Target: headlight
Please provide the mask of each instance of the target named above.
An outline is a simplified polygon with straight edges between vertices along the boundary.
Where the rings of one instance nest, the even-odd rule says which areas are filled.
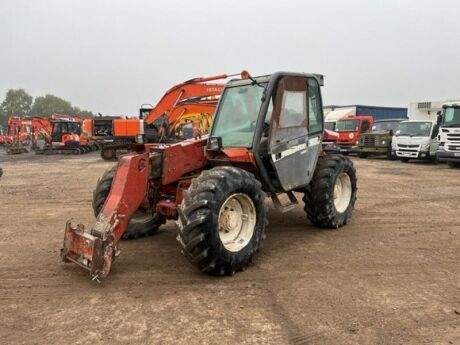
[[[385,139],[384,141],[383,139],[381,142],[382,145],[385,145],[386,143]]]
[[[430,148],[430,144],[422,144],[421,147],[421,151],[428,151]]]

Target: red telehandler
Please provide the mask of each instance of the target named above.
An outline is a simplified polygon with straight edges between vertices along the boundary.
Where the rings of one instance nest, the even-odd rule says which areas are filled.
[[[112,134],[106,138],[100,155],[106,160],[115,160],[122,153],[126,153],[134,142],[136,135],[143,134],[146,142],[155,143],[159,142],[166,143],[182,141],[200,134],[204,135],[208,132],[212,122],[212,118],[224,85],[219,83],[208,83],[208,82],[227,78],[228,74],[214,75],[216,76],[194,78],[174,86],[170,88],[155,106],[141,107],[138,119],[115,119],[111,120],[106,117],[94,119],[94,128],[105,121],[107,125],[106,132]]]
[[[93,197],[93,208],[97,218],[95,224],[89,229],[70,220],[66,223],[65,236],[61,255],[63,262],[72,262],[88,270],[95,281],[108,275],[114,259],[120,255],[120,239],[129,228],[135,227],[139,230],[155,231],[168,219],[177,220],[178,240],[184,254],[200,271],[215,275],[231,275],[244,269],[251,261],[264,239],[267,222],[267,211],[264,201],[268,195],[281,212],[287,212],[299,204],[295,192],[303,194],[306,216],[314,225],[324,228],[340,228],[350,221],[357,194],[357,179],[352,160],[340,155],[324,155],[321,146],[324,125],[320,87],[324,77],[314,74],[280,72],[255,78],[243,71],[241,79],[230,80],[226,85],[216,111],[209,137],[195,138],[177,143],[136,144],[133,151],[120,157],[117,165],[106,173],[98,183]],[[281,203],[279,195],[287,195],[288,203]]]

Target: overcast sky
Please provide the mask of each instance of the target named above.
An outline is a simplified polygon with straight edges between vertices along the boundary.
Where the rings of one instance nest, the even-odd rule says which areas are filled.
[[[228,1],[208,0],[175,1],[147,0],[116,1],[112,0],[0,0],[0,100],[8,88],[24,88],[34,96],[50,93],[63,97],[81,108],[106,114],[136,114],[141,103],[155,103],[167,89],[176,83],[193,77],[249,70],[253,75],[266,74],[279,70],[322,73],[326,76],[323,96],[326,104],[364,104],[388,106],[408,106],[410,101],[440,100],[460,97],[460,1],[456,0],[390,0],[386,1],[368,0],[277,1],[263,0]]]

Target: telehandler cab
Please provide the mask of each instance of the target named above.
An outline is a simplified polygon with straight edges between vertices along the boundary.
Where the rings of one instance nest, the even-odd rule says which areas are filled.
[[[323,79],[320,75],[282,72],[254,78],[244,71],[241,79],[230,80],[226,85],[218,105],[209,138],[192,139],[172,144],[138,144],[133,152],[120,156],[117,166],[107,172],[98,183],[94,193],[93,206],[97,219],[91,230],[70,220],[66,226],[64,244],[61,255],[64,262],[73,262],[90,271],[91,276],[96,280],[107,276],[114,258],[120,254],[119,241],[127,231],[142,233],[155,231],[168,219],[176,219],[179,232],[178,240],[186,257],[202,271],[215,275],[231,275],[247,266],[261,245],[267,223],[267,212],[264,202],[267,195],[271,197],[276,207],[284,213],[298,204],[294,192],[302,193],[307,217],[315,225],[326,228],[339,228],[349,222],[356,199],[357,181],[354,166],[348,158],[338,155],[324,155],[321,150],[323,131],[323,117],[320,87]],[[278,197],[286,193],[290,202],[283,204]]]

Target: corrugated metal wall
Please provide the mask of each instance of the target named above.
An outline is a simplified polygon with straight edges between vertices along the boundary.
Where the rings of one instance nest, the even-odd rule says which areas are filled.
[[[374,121],[379,120],[386,119],[403,118],[407,118],[407,108],[387,108],[383,107],[361,106],[357,106],[356,115],[371,115],[374,117]]]

